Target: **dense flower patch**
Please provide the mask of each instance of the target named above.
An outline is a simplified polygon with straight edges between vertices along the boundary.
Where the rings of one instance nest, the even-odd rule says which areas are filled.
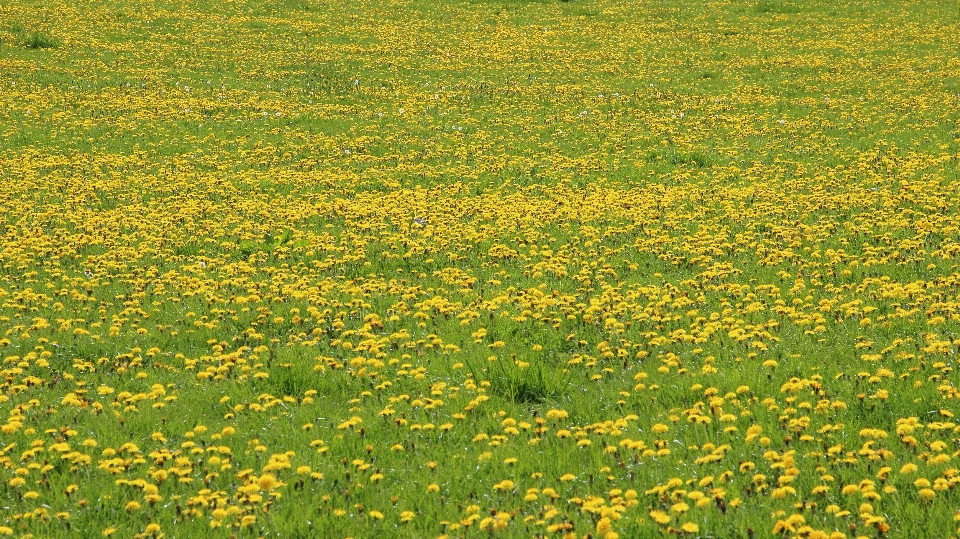
[[[812,2],[641,3],[588,0],[565,2],[172,2],[15,2],[0,9],[0,352],[0,534],[22,537],[486,537],[894,537],[950,537],[960,525],[960,393],[957,388],[960,229],[957,183],[960,59],[958,14],[934,2],[819,5]]]

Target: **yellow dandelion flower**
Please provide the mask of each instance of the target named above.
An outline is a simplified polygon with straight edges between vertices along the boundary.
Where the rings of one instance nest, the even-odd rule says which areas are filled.
[[[663,525],[667,524],[671,521],[671,517],[666,513],[662,511],[658,510],[654,510],[649,512],[650,517],[659,524]]]
[[[555,420],[560,420],[565,419],[569,416],[568,412],[562,410],[554,409],[550,409],[546,414],[547,418]]]
[[[690,506],[684,502],[680,502],[673,504],[670,508],[672,512],[680,514],[687,512],[690,508]]]
[[[611,531],[611,521],[609,517],[602,517],[597,521],[595,530],[598,534],[603,535]]]
[[[257,485],[260,491],[268,491],[272,490],[278,486],[278,482],[276,477],[272,474],[266,473],[261,476],[257,481]]]
[[[503,480],[493,486],[493,490],[502,491],[511,491],[514,487],[514,482],[510,480]]]

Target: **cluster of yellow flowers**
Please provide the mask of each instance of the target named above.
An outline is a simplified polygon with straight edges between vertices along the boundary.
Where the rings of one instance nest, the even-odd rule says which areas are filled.
[[[722,1],[713,13],[599,0],[530,6],[336,1],[324,4],[142,2],[135,6],[0,6],[0,20],[17,19],[0,31],[0,382],[0,534],[33,537],[91,533],[151,538],[215,534],[359,536],[479,536],[633,537],[642,535],[847,537],[920,536],[928,524],[947,535],[960,526],[960,432],[955,358],[960,346],[960,225],[955,111],[960,100],[942,81],[960,76],[960,64],[945,51],[901,52],[888,66],[874,49],[894,37],[910,44],[959,32],[957,20],[918,25],[907,14],[896,32],[874,13],[857,22],[811,14],[809,34],[789,36],[790,3],[761,2],[748,12]],[[22,46],[25,28],[55,34],[55,48]]]

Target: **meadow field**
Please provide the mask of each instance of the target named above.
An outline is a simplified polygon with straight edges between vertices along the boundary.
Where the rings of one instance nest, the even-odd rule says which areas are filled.
[[[938,538],[960,536],[960,395],[956,362],[960,339],[960,4],[952,0],[528,0],[4,0],[0,13],[0,536],[31,538],[473,538],[477,537]]]

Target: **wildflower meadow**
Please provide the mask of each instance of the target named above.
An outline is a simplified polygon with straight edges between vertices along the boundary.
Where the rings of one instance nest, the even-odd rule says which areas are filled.
[[[953,0],[141,0],[7,0],[0,7],[0,536],[27,538],[566,538],[944,538],[960,536],[960,435],[957,354],[960,343],[960,9]]]

